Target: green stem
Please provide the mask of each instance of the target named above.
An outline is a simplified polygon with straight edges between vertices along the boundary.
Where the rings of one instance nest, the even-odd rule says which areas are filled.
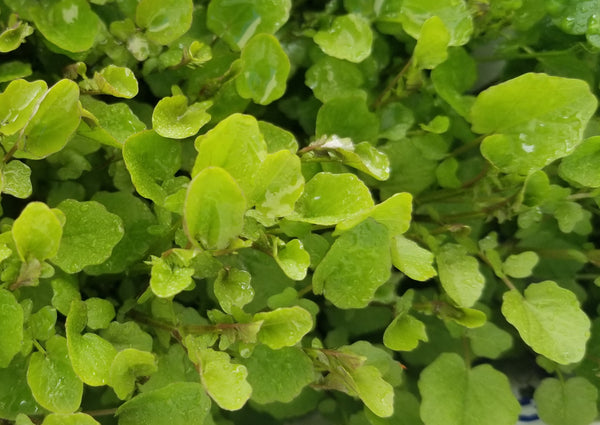
[[[412,62],[412,57],[406,63],[399,73],[395,76],[378,97],[373,104],[373,109],[378,109],[381,105],[388,94],[392,91],[399,81],[409,69]]]

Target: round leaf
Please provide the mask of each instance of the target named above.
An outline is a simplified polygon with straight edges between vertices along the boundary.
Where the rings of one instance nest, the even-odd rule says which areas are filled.
[[[240,188],[234,179],[224,169],[217,167],[210,167],[202,170],[191,182],[189,186],[184,207],[184,226],[189,239],[196,243],[200,243],[205,249],[222,249],[227,247],[231,241],[241,233],[243,227],[246,208],[246,200]]]
[[[21,346],[23,339],[23,333],[24,315],[22,307],[17,301],[12,293],[4,289],[0,289],[0,368],[5,368],[9,366],[13,357],[21,350]]]
[[[317,294],[321,293],[338,308],[365,308],[374,296],[376,290],[390,278],[391,261],[389,243],[389,233],[384,225],[378,223],[370,218],[340,236],[333,244],[323,260],[319,264],[313,276],[313,291]]]
[[[589,424],[597,417],[598,411],[597,407],[598,391],[596,387],[583,377],[574,377],[565,381],[554,378],[548,378],[544,379],[535,391],[534,398],[538,413],[541,419],[548,425],[585,425]]]
[[[381,377],[381,373],[375,366],[365,365],[354,370],[350,373],[355,385],[359,397],[374,414],[380,417],[390,417],[393,413],[394,392],[392,386]]]
[[[214,292],[223,310],[228,313],[232,314],[235,307],[242,308],[254,299],[254,290],[251,284],[251,275],[246,271],[235,268],[220,271],[214,283]]]
[[[536,266],[539,260],[539,256],[533,251],[526,251],[521,253],[509,256],[505,261],[503,265],[503,271],[509,276],[517,278],[524,278],[530,276],[534,267]]]
[[[364,96],[350,95],[340,98],[335,98],[328,101],[318,110],[316,121],[316,134],[318,137],[335,135],[341,138],[347,137],[356,142],[369,141],[373,142],[377,139],[379,128],[379,122],[377,117],[374,113],[370,112],[365,100]]]
[[[523,296],[516,290],[507,291],[503,296],[502,313],[506,318],[518,331],[524,342],[537,352],[560,364],[567,364],[579,361],[584,357],[586,343],[590,335],[590,321],[586,314],[581,310],[576,296],[569,290],[559,287],[555,282],[549,281],[531,284],[526,288]]]
[[[39,102],[45,94],[47,89],[47,84],[43,81],[28,82],[24,80],[19,79],[11,81],[0,96],[0,133],[8,136],[14,134],[23,128],[27,123]]]
[[[344,59],[354,63],[362,62],[370,55],[373,41],[373,34],[367,19],[361,15],[357,14],[346,15],[335,17],[330,28],[317,32],[314,37],[315,42],[327,55],[340,59]]]
[[[257,212],[269,218],[273,218],[287,216],[293,212],[295,203],[302,194],[304,187],[304,178],[301,172],[301,162],[298,156],[292,153],[288,150],[282,150],[275,153],[269,154],[261,164],[255,179],[255,188],[252,197],[252,204],[254,204]]]
[[[559,170],[560,176],[567,180],[583,186],[594,188],[600,187],[600,170],[597,165],[600,160],[600,136],[596,136],[585,140],[578,146],[572,154],[562,159]]]
[[[70,361],[65,338],[55,334],[46,344],[46,353],[34,352],[31,356],[27,373],[27,382],[37,402],[45,408],[53,412],[62,413],[72,413],[80,407],[83,391],[83,384],[74,372]]]
[[[110,369],[110,384],[119,398],[123,400],[129,397],[133,392],[135,388],[136,377],[147,376],[157,371],[157,367],[156,360],[153,354],[145,351],[141,351],[133,348],[128,348],[117,353],[112,362]]]
[[[274,34],[288,19],[292,4],[291,0],[282,0],[274,2],[270,0],[214,0],[209,3],[207,14],[207,27],[219,37],[226,41],[232,49],[237,50],[243,48],[253,35],[260,33]]]
[[[404,30],[414,38],[418,40],[424,25],[430,18],[436,16],[442,21],[450,36],[449,45],[454,46],[458,46],[466,44],[469,40],[473,31],[473,19],[466,3],[462,0],[405,0],[402,4],[400,19]]]
[[[287,243],[284,248],[280,249],[275,257],[275,259],[286,275],[292,279],[297,280],[302,280],[305,278],[310,261],[310,254],[305,250],[301,241],[297,239],[293,239]]]
[[[277,350],[273,350],[264,345],[258,345],[254,350],[251,356],[243,361],[248,370],[248,381],[252,387],[252,400],[261,404],[276,402],[288,403],[298,396],[304,387],[314,381],[314,368],[311,360],[302,350],[295,347],[285,347]]]
[[[297,306],[291,307],[281,308],[271,311],[258,313],[254,315],[253,320],[255,322],[263,321],[258,336],[258,340],[272,349],[276,349],[297,344],[313,327],[313,319],[311,314],[306,310]]]
[[[59,249],[63,232],[62,224],[57,215],[46,205],[40,202],[32,202],[27,205],[13,224],[12,235],[18,252],[21,258],[25,261],[29,261],[34,258],[41,262],[47,259],[55,256]]]
[[[181,146],[180,142],[161,137],[153,131],[143,131],[133,135],[126,140],[123,149],[123,159],[128,170],[131,175],[131,179],[136,189],[141,196],[152,200],[158,204],[163,204],[168,192],[160,185],[166,180],[172,178],[181,166]]]
[[[468,369],[463,359],[455,353],[443,353],[432,363],[423,370],[420,376],[418,384],[422,398],[421,409],[421,417],[427,425],[478,425],[482,423],[493,423],[497,425],[513,425],[517,422],[521,409],[520,405],[512,393],[507,377],[487,364]]]
[[[413,280],[421,281],[425,281],[437,275],[437,273],[433,265],[434,255],[426,249],[421,247],[415,242],[401,236],[395,236],[391,243],[391,253],[393,265]]]
[[[410,351],[416,348],[420,341],[428,341],[426,330],[424,323],[410,315],[406,314],[403,314],[396,317],[385,330],[383,337],[383,341],[386,347],[396,351]]]
[[[474,131],[481,134],[491,134],[484,139],[481,145],[481,152],[489,161],[501,170],[508,173],[529,174],[547,165],[556,159],[569,155],[581,141],[588,121],[596,109],[597,101],[584,81],[551,76],[544,74],[528,73],[490,88],[480,93],[475,102],[471,112]]]
[[[44,418],[42,425],[101,425],[93,417],[89,415],[84,413],[78,412],[79,413],[68,414],[56,413],[50,414]]]
[[[336,224],[373,207],[373,201],[369,190],[362,181],[352,174],[334,174],[323,172],[317,174],[306,183],[304,192],[296,204],[294,216],[289,217],[297,220],[315,224],[328,225]]]
[[[467,255],[467,250],[463,246],[455,244],[446,244],[440,250],[436,256],[440,282],[448,295],[457,303],[463,307],[470,307],[478,300],[482,293],[485,283],[485,279],[479,270],[479,264],[475,258]]]
[[[58,253],[51,261],[68,273],[75,273],[81,271],[84,267],[101,263],[110,257],[113,248],[121,239],[124,233],[122,220],[116,215],[108,212],[102,204],[94,201],[80,202],[70,199],[59,204],[58,208],[65,214],[66,220],[63,231],[63,235]]]
[[[203,425],[210,409],[210,400],[201,384],[194,382],[175,382],[156,390],[146,392],[138,395],[121,405],[117,410],[120,425]]]
[[[243,48],[241,54],[241,69],[236,81],[236,88],[241,97],[252,100],[256,103],[266,105],[281,97],[286,91],[286,81],[290,72],[290,61],[276,38],[268,34],[257,34]]]
[[[222,408],[226,410],[238,410],[243,407],[246,402],[250,397],[252,389],[246,379],[247,375],[247,368],[243,365],[231,363],[231,359],[227,353],[209,349],[200,350],[199,355],[201,363],[200,373],[204,387],[213,400]]]
[[[42,5],[35,5],[31,10],[33,19],[36,27],[42,34],[48,40],[62,49],[72,52],[81,52],[91,48],[100,29],[100,20],[97,15],[93,12],[87,0],[49,0]]]
[[[152,119],[153,127],[157,134],[167,138],[181,139],[195,135],[200,129],[203,126],[210,121],[211,116],[206,111],[213,103],[208,101],[193,104],[188,106],[188,102],[186,97],[182,95],[175,96],[162,98],[156,105],[152,115]]]
[[[25,127],[18,144],[20,150],[16,156],[37,159],[44,158],[53,153],[60,151],[66,144],[79,125],[80,119],[79,88],[73,81],[63,79],[58,82],[47,91],[38,105],[34,114]]]
[[[194,269],[190,267],[185,267],[176,260],[170,258],[177,255],[172,252],[167,258],[151,256],[152,266],[150,284],[153,293],[160,298],[169,298],[185,290],[193,284],[192,277],[194,273]]]
[[[137,25],[147,30],[145,34],[148,39],[158,44],[166,45],[174,41],[186,33],[191,26],[194,6],[192,0],[141,0],[137,5],[135,16]]]
[[[219,122],[217,126],[195,140],[195,145],[198,153],[191,176],[197,175],[204,168],[214,166],[223,168],[237,181],[246,196],[250,195],[254,187],[254,180],[260,165],[267,155],[267,148],[256,120],[252,115],[233,114]]]

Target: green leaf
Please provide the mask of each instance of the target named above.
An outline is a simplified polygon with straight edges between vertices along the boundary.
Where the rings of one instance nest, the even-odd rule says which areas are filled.
[[[287,150],[294,154],[298,151],[298,143],[293,133],[290,132],[270,123],[263,121],[258,121],[260,131],[262,134],[267,146],[268,153],[275,153],[283,150]]]
[[[313,276],[313,290],[315,294],[322,294],[337,307],[345,309],[366,307],[373,298],[376,290],[390,278],[391,259],[389,244],[389,233],[386,227],[369,218],[337,238],[324,258],[317,267]]]
[[[72,52],[81,52],[90,49],[93,45],[100,28],[100,19],[92,10],[89,4],[86,0],[50,0],[42,5],[35,5],[31,10],[32,16],[36,27],[42,34],[48,40],[62,49]]]
[[[33,338],[39,341],[44,341],[55,335],[55,328],[57,317],[57,313],[56,309],[48,305],[46,305],[29,317],[28,324],[30,328],[32,338]]]
[[[373,201],[370,192],[364,183],[354,175],[349,173],[337,174],[322,172],[317,174],[305,184],[304,192],[295,205],[295,214],[287,218],[310,223],[324,225],[333,225],[357,215],[373,206]]]
[[[311,314],[306,310],[297,306],[292,307],[280,308],[272,311],[261,312],[254,315],[253,322],[262,322],[258,337],[260,342],[275,350],[285,347],[297,344],[313,327],[313,319]]]
[[[61,150],[66,144],[79,125],[80,119],[79,89],[73,81],[62,79],[49,89],[37,105],[34,114],[29,120],[23,130],[17,143],[19,150],[14,156],[35,159],[41,159]]]
[[[471,107],[474,100],[472,96],[464,96],[463,94],[475,84],[477,77],[477,65],[475,61],[463,48],[456,47],[448,49],[448,59],[431,71],[431,79],[437,94],[457,111],[462,117],[469,117]]]
[[[169,251],[169,255],[165,257],[159,257],[151,256],[151,262],[152,266],[150,284],[152,291],[155,295],[161,298],[169,298],[185,290],[193,284],[193,279],[194,269],[186,266],[185,262],[178,254],[177,248]]]
[[[58,209],[65,214],[66,220],[63,230],[63,234],[57,255],[51,261],[68,273],[75,273],[81,271],[84,267],[101,263],[110,257],[113,248],[122,238],[124,233],[122,220],[116,215],[108,212],[102,204],[94,201],[79,202],[69,198],[58,205]]]
[[[70,361],[65,338],[61,336],[55,335],[46,342],[46,353],[32,352],[27,373],[27,382],[37,402],[45,408],[53,412],[62,413],[72,413],[80,407],[83,391],[83,384],[74,372]]]
[[[534,395],[535,402],[540,419],[549,425],[585,425],[589,424],[597,417],[598,411],[597,407],[598,391],[596,387],[583,377],[574,377],[565,381],[554,378],[545,378],[536,389]]]
[[[47,259],[55,256],[58,251],[63,233],[62,223],[58,216],[46,205],[40,202],[30,202],[23,210],[12,226],[12,234],[15,245],[20,256],[24,261],[28,262],[34,258],[41,262]]]
[[[481,151],[484,157],[503,172],[523,174],[529,174],[560,158],[569,155],[580,143],[588,121],[596,109],[597,102],[586,83],[580,80],[570,79],[542,74],[528,73],[485,90],[478,95],[471,112],[474,132],[488,135],[481,144]]]
[[[261,163],[267,155],[267,148],[259,128],[258,123],[253,116],[235,113],[219,122],[219,124],[204,135],[199,136],[194,142],[198,153],[191,176],[196,176],[200,171],[208,167],[214,166],[223,168],[237,181],[246,196],[250,195],[254,187],[254,180]]]
[[[108,341],[115,347],[118,352],[128,348],[133,348],[144,351],[152,351],[153,341],[152,336],[141,330],[140,326],[134,322],[130,321],[125,323],[115,322],[111,322],[109,326],[101,331],[100,335],[104,339]]]
[[[533,251],[526,251],[518,254],[510,255],[505,261],[503,265],[503,272],[510,276],[517,278],[524,278],[529,277],[532,273],[539,260],[539,256]]]
[[[130,193],[120,192],[96,192],[92,199],[104,205],[110,213],[118,215],[123,221],[124,234],[121,240],[114,246],[111,256],[100,265],[86,267],[86,273],[97,275],[105,273],[113,274],[122,272],[130,265],[144,258],[148,249],[156,238],[149,233],[149,228],[156,224],[156,218],[144,201]]]
[[[116,66],[111,64],[104,68],[99,72],[95,72],[93,79],[85,79],[79,84],[82,90],[92,94],[104,94],[129,99],[135,97],[138,92],[138,83],[133,72],[129,68]]]
[[[391,256],[393,265],[413,280],[421,281],[425,281],[437,275],[437,273],[433,265],[434,256],[431,252],[420,246],[415,242],[401,236],[396,236],[392,239],[391,246]]]
[[[207,11],[207,27],[220,38],[221,38],[234,50],[242,49],[254,34],[264,33],[273,34],[288,20],[292,4],[291,0],[283,0],[275,2],[268,0],[212,0],[209,5]]]
[[[559,287],[555,282],[549,281],[531,284],[526,288],[523,296],[516,290],[507,291],[503,296],[502,312],[508,321],[518,330],[521,337],[533,350],[560,364],[567,364],[580,361],[584,355],[586,343],[590,335],[590,321],[586,314],[581,310],[576,296],[569,290]]]
[[[26,23],[17,19],[15,15],[11,15],[9,18],[9,26],[0,34],[0,53],[6,53],[15,50],[24,42],[26,38],[34,32],[34,29]],[[13,20],[13,16],[15,16],[14,22],[10,22]]]
[[[285,52],[275,37],[268,34],[256,34],[243,48],[241,54],[241,69],[236,81],[236,89],[242,98],[251,99],[256,103],[266,105],[280,98],[286,92],[286,82],[290,72],[290,62]]]
[[[113,305],[109,300],[93,297],[85,300],[87,311],[87,326],[91,329],[102,329],[107,328],[115,316],[115,310]]]
[[[381,373],[376,367],[368,365],[363,365],[349,372],[354,382],[357,394],[369,409],[376,415],[380,417],[390,417],[393,413],[394,391],[392,386],[381,377]]]
[[[253,300],[255,292],[251,284],[251,275],[247,271],[234,268],[220,270],[218,275],[214,283],[214,292],[223,310],[231,315],[234,311],[234,308],[242,308],[247,304]]]
[[[0,417],[11,420],[18,418],[20,414],[34,415],[40,414],[43,408],[38,405],[33,396],[26,377],[29,359],[19,356],[11,362],[10,367],[0,367],[0,381],[3,385],[0,386]]]
[[[14,61],[6,61],[2,64],[0,64],[0,82],[11,82],[20,78],[24,78],[30,76],[33,72],[30,64],[16,60]]]
[[[447,49],[451,39],[451,35],[446,28],[442,19],[438,16],[432,16],[425,21],[422,26],[420,32],[413,54],[414,65],[419,69],[433,69],[447,59],[448,55]]]
[[[207,101],[190,104],[189,106],[187,97],[183,95],[174,95],[176,96],[162,98],[155,106],[152,116],[152,121],[153,127],[157,134],[164,137],[177,139],[181,139],[193,136],[206,124],[210,121],[211,117],[206,111],[212,106],[212,101]]]
[[[467,368],[464,360],[455,353],[443,353],[432,363],[423,370],[420,376],[418,384],[422,399],[420,411],[423,421],[428,425],[477,425],[483,423],[493,423],[497,425],[514,425],[517,421],[521,409],[519,404],[512,393],[507,377],[487,364],[477,366],[473,368]]]
[[[303,280],[306,276],[307,270],[310,264],[310,254],[305,250],[301,241],[297,239],[292,239],[291,241],[287,242],[283,248],[278,250],[274,258],[287,276],[294,280]]]
[[[600,187],[600,172],[597,166],[600,156],[600,136],[595,136],[585,140],[568,156],[562,159],[559,169],[560,176],[568,181],[576,183],[583,186],[594,188]]]
[[[117,353],[112,362],[109,375],[110,376],[109,383],[114,390],[117,396],[122,400],[124,400],[131,396],[135,389],[135,382],[138,377],[147,376],[152,374],[157,371],[157,365],[155,357],[152,353],[138,350],[134,348],[127,348]]]
[[[330,27],[325,30],[318,31],[313,38],[315,42],[327,55],[357,63],[366,59],[371,53],[373,38],[373,34],[368,20],[361,15],[355,14],[349,14],[335,17]]]
[[[152,130],[136,133],[127,139],[123,147],[123,158],[137,192],[142,196],[162,205],[167,195],[166,190],[160,185],[165,181],[172,178],[175,173],[181,168],[182,150],[180,142],[161,137]]]
[[[137,117],[125,103],[114,103],[108,104],[89,96],[81,96],[81,102],[83,106],[87,111],[92,113],[97,120],[99,125],[90,127],[83,123],[78,129],[78,133],[104,144],[110,145],[121,148],[126,139],[134,134],[143,130],[146,128],[145,124]]]
[[[150,40],[158,44],[166,45],[176,40],[188,31],[192,24],[193,12],[194,5],[192,0],[141,0],[137,5],[135,19],[138,26],[145,29],[145,36]]]
[[[241,189],[229,173],[224,169],[217,167],[209,167],[202,170],[191,182],[189,186],[184,207],[184,227],[189,239],[195,243],[199,243],[206,249],[224,249],[241,233],[244,222],[244,214],[246,210],[246,201]]]
[[[204,425],[210,409],[210,400],[200,383],[188,382],[177,382],[165,386],[159,389],[139,394],[119,407],[116,414],[119,418],[119,425],[162,425],[166,424],[175,425]]]
[[[315,150],[326,151],[332,159],[341,161],[345,165],[354,168],[372,176],[379,180],[386,180],[389,176],[389,161],[386,155],[379,151],[369,142],[362,142],[354,145],[351,140],[347,138],[342,138],[335,135],[328,137],[324,136],[309,146]]]
[[[473,22],[471,14],[466,3],[462,0],[405,0],[402,4],[402,12],[400,15],[400,20],[405,31],[414,38],[418,39],[424,25],[429,19],[435,16],[440,19],[450,34],[449,46],[458,46],[466,44],[469,40],[473,31]]]
[[[14,134],[23,128],[27,124],[35,110],[36,107],[47,91],[47,84],[41,80],[30,82],[19,79],[11,81],[0,96],[0,133],[8,136]]]
[[[289,403],[300,394],[303,388],[314,381],[314,369],[312,361],[301,349],[294,347],[285,347],[277,350],[273,350],[264,345],[258,345],[254,350],[251,356],[243,361],[248,370],[248,381],[252,388],[252,400],[261,404],[276,402]]]
[[[416,348],[420,341],[428,342],[428,337],[426,331],[425,324],[411,315],[407,314],[401,314],[396,317],[385,330],[383,337],[383,342],[387,348],[397,351],[410,351]]]
[[[2,170],[2,192],[22,199],[28,198],[32,193],[32,186],[30,177],[31,175],[31,168],[22,162],[17,160],[13,160],[6,164]]]
[[[330,100],[339,97],[344,97],[350,94],[362,94],[360,88],[364,82],[364,77],[360,69],[356,64],[329,56],[324,56],[317,61],[306,71],[305,80],[306,85],[311,88],[316,98],[325,103]]]
[[[379,123],[377,115],[369,110],[365,97],[360,95],[349,95],[339,98],[333,98],[322,105],[318,111],[316,121],[316,137],[337,136],[340,138],[349,138],[355,142],[369,141],[374,142],[377,138],[379,130]]]
[[[101,425],[93,417],[87,414],[78,412],[80,413],[65,414],[61,413],[54,413],[50,414],[43,419],[42,425]]]
[[[228,353],[217,351],[209,348],[200,350],[197,353],[198,359],[200,363],[200,373],[204,387],[213,400],[223,409],[228,410],[238,410],[242,408],[252,393],[252,389],[246,378],[248,374],[246,367],[244,365],[232,363]]]
[[[13,357],[20,351],[24,335],[23,331],[24,317],[23,309],[11,292],[0,288],[0,368],[5,368],[9,366]]]
[[[255,186],[250,203],[255,205],[256,212],[269,218],[283,217],[289,215],[293,212],[295,204],[303,192],[304,186],[304,178],[301,172],[301,162],[299,158],[288,150],[281,150],[277,152],[268,154],[258,169],[254,183]]]
[[[398,236],[406,232],[409,228],[411,220],[412,206],[412,195],[408,193],[397,193],[392,196],[381,203],[376,205],[369,211],[364,212],[351,219],[343,221],[337,225],[335,234],[353,227],[357,224],[369,217],[386,226],[391,237]]]
[[[87,323],[87,307],[84,301],[72,301],[65,327],[67,339],[68,350],[73,369],[79,378],[86,384],[92,386],[99,386],[108,384],[110,381],[110,367],[117,352],[116,350],[109,342],[97,335],[92,333],[81,334]]]
[[[484,288],[485,283],[485,279],[479,270],[479,264],[475,258],[467,254],[467,249],[460,245],[450,243],[443,246],[436,255],[436,260],[438,268],[439,278],[443,288],[446,292],[459,306],[466,307],[472,306],[480,297]]]
[[[475,328],[469,330],[468,334],[471,344],[471,349],[475,355],[492,359],[498,358],[507,351],[513,347],[513,338],[511,334],[500,328],[492,322],[485,322],[482,326]]]

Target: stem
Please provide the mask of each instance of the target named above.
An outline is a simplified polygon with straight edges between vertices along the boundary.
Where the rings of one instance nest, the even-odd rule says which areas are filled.
[[[313,288],[312,284],[310,284],[298,291],[297,295],[299,296],[297,297],[302,297],[307,294],[311,292]]]
[[[391,92],[398,82],[404,75],[408,70],[412,62],[412,57],[406,63],[402,69],[386,87],[383,91],[378,97],[373,104],[373,109],[378,109],[381,105],[386,96]]]
[[[3,161],[5,163],[7,163],[12,157],[17,150],[18,149],[17,145],[19,144],[15,143],[8,153],[4,156]]]
[[[462,145],[457,148],[448,155],[451,157],[455,157],[463,153],[468,151],[477,146],[481,143],[486,136],[484,135],[483,135],[473,140],[472,141]]]

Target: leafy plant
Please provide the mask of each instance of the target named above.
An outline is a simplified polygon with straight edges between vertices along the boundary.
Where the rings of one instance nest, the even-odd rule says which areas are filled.
[[[325,3],[302,0],[139,0],[0,0],[0,122],[2,215],[0,230],[0,423],[58,425],[103,423],[124,425],[282,423],[304,420],[350,424],[513,425],[519,416],[518,390],[525,369],[541,418],[550,425],[590,424],[598,414],[600,323],[598,318],[600,250],[597,246],[600,199],[600,122],[596,116],[600,38],[597,0],[381,0],[331,0]]]

